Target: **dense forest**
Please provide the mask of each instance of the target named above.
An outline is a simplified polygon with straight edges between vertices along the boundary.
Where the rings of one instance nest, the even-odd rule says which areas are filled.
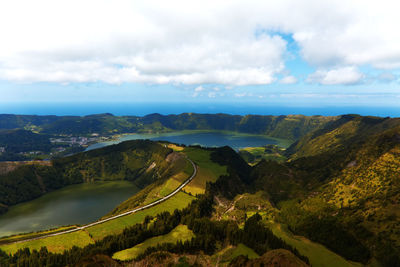
[[[40,134],[34,133],[28,130],[18,129],[14,129],[10,130],[0,130],[0,161],[16,161],[25,160],[28,158],[20,153],[23,152],[34,152],[39,151],[43,153],[47,153],[51,151],[52,147],[53,147],[50,141],[50,135],[44,134]]]

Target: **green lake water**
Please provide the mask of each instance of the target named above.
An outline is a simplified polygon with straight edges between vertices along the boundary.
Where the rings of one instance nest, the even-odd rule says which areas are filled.
[[[0,216],[0,237],[26,232],[39,231],[66,225],[79,224],[86,224],[95,221],[109,212],[120,203],[127,199],[140,190],[132,183],[127,181],[113,181],[111,182],[97,182],[89,184],[81,184],[68,186],[62,189],[54,191],[34,200],[11,207],[7,213]]]

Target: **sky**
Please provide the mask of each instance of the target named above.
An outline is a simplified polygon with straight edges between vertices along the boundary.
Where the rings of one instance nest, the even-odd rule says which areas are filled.
[[[6,107],[30,104],[79,103],[85,104],[102,103],[157,103],[169,104],[224,105],[233,104],[286,107],[354,107],[369,108],[388,107],[400,110],[400,37],[398,33],[400,2],[392,0],[349,0],[327,1],[313,0],[247,1],[223,0],[187,1],[73,0],[5,0],[0,2],[0,112],[8,112]]]

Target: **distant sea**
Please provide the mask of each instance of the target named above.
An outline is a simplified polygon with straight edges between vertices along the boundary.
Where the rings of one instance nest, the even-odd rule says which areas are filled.
[[[0,103],[0,114],[48,115],[77,115],[79,116],[102,113],[111,113],[115,115],[134,115],[141,116],[153,113],[159,113],[164,115],[173,114],[178,114],[186,112],[201,113],[224,113],[238,115],[254,114],[265,115],[287,115],[291,114],[318,115],[330,116],[346,114],[352,114],[369,115],[387,117],[400,117],[400,107],[377,107],[355,106],[338,106],[316,107],[301,107],[279,106],[273,106],[258,104],[240,104],[214,103],[210,104],[198,103],[20,103]]]

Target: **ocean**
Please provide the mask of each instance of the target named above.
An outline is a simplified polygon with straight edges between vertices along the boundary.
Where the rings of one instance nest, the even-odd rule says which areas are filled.
[[[173,114],[178,114],[187,112],[200,113],[223,113],[237,115],[257,114],[262,115],[279,115],[300,114],[309,116],[314,115],[332,116],[346,114],[355,114],[388,117],[400,117],[400,107],[378,107],[356,106],[320,106],[316,107],[282,106],[273,106],[258,104],[240,103],[236,104],[232,103],[214,103],[210,104],[200,103],[6,103],[8,104],[0,103],[0,114],[46,115],[75,115],[80,116],[103,113],[111,113],[115,115],[134,115],[141,116],[153,113],[159,113],[164,115]]]

